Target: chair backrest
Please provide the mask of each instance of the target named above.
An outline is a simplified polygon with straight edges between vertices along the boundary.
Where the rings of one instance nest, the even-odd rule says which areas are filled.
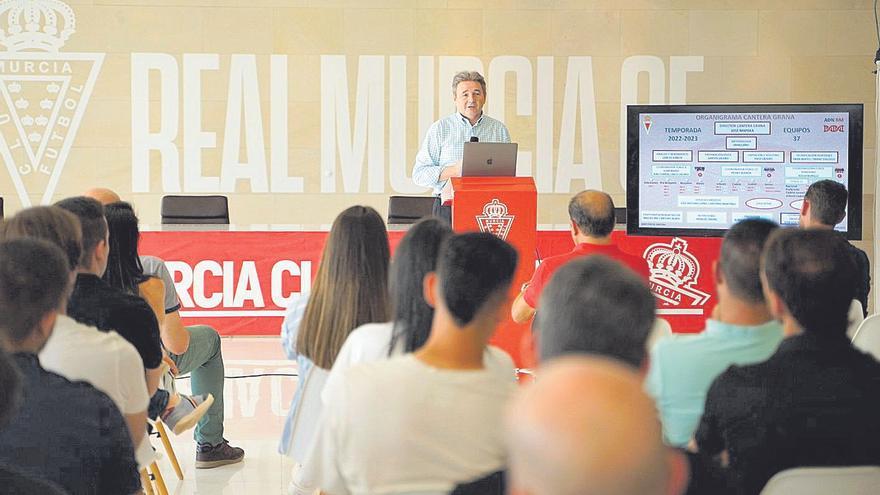
[[[865,319],[862,305],[860,301],[856,299],[854,299],[851,304],[848,315],[848,319],[849,323],[847,329],[847,336],[852,340],[859,327],[864,320]]]
[[[424,217],[431,216],[434,202],[434,197],[415,196],[392,196],[389,198],[388,213],[388,224],[412,224]]]
[[[855,467],[835,467],[831,468],[819,467],[797,468],[782,471],[773,476],[761,492],[761,495],[825,495],[830,494],[853,495],[863,495],[876,494],[880,489],[880,466],[857,466]]]
[[[663,337],[673,335],[671,325],[667,320],[657,317],[646,342],[647,351],[650,352],[659,339]]]
[[[169,195],[162,198],[161,209],[162,224],[229,224],[228,197],[218,195],[208,196],[183,196]]]
[[[872,355],[880,361],[880,315],[872,315],[863,321],[856,332],[852,340],[853,345],[857,348]]]
[[[505,471],[497,471],[477,480],[458,485],[449,495],[504,495],[506,492],[506,476]]]

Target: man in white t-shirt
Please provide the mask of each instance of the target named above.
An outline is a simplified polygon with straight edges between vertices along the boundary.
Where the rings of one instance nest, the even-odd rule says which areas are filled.
[[[116,405],[124,417],[136,451],[145,437],[147,412],[149,396],[145,379],[143,361],[134,346],[115,332],[104,332],[77,322],[63,313],[67,305],[63,303],[62,311],[57,315],[55,330],[38,355],[40,363],[45,370],[56,373],[72,381],[79,380],[87,382],[108,396]],[[81,254],[81,234],[79,222],[73,214],[57,207],[42,206],[22,210],[4,223],[0,238],[13,239],[25,237],[42,239],[59,247],[67,255],[69,266],[76,268]],[[75,278],[75,268],[71,273],[71,279]]]
[[[446,494],[459,484],[481,478],[505,468],[506,458],[501,420],[505,405],[516,389],[513,362],[503,351],[486,345],[508,309],[505,300],[516,266],[517,254],[509,244],[487,233],[469,233],[451,237],[444,245],[436,273],[429,273],[424,280],[424,297],[435,309],[431,334],[425,345],[413,354],[354,367],[326,389],[329,402],[309,453],[292,486],[297,494],[311,494],[315,487],[334,495],[384,493]]]

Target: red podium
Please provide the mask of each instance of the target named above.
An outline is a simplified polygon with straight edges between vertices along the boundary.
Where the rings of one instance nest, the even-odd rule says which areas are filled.
[[[537,192],[532,177],[459,177],[451,179],[452,191],[452,225],[456,232],[478,231],[489,232],[507,241],[518,250],[519,258],[517,270],[510,291],[506,317],[491,342],[508,352],[518,367],[523,367],[528,361],[528,357],[522,356],[524,333],[530,331],[529,326],[515,324],[510,317],[509,306],[520,291],[522,284],[529,281],[534,271],[537,233]]]

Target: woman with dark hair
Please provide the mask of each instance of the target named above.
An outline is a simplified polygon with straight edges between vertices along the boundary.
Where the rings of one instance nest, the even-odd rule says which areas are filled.
[[[113,287],[133,295],[137,295],[144,299],[153,310],[161,327],[164,317],[164,285],[160,279],[145,275],[142,263],[138,255],[139,234],[138,219],[129,203],[120,201],[106,205],[104,210],[108,226],[110,240],[107,267],[103,277],[105,281]]]
[[[387,321],[389,316],[388,285],[389,247],[386,228],[381,216],[371,207],[353,206],[343,211],[334,221],[323,251],[319,268],[309,296],[303,296],[290,307],[282,325],[282,344],[288,357],[297,360],[299,377],[298,385],[285,425],[279,451],[299,461],[303,459],[321,411],[320,392],[343,344],[353,329],[367,323]]]
[[[146,275],[138,255],[139,233],[139,221],[131,205],[126,202],[114,202],[103,207],[108,226],[109,250],[106,270],[103,276],[104,281],[115,288],[144,299],[152,309],[161,328],[164,320],[164,299],[165,287],[160,279]],[[172,427],[174,433],[179,434],[195,425],[207,412],[214,401],[213,394],[207,394],[188,396],[159,389],[152,397],[149,405],[148,416],[152,418],[162,417],[164,423]],[[163,359],[173,373],[177,372],[176,367],[163,348]]]
[[[395,355],[413,352],[424,344],[430,333],[434,310],[423,298],[423,279],[427,273],[434,271],[443,241],[454,233],[448,223],[436,217],[430,217],[420,221],[410,228],[396,249],[391,267],[390,290],[393,309],[391,321],[363,325],[354,330],[345,342],[332,368],[328,381],[334,380],[346,369],[358,363],[378,360]]]

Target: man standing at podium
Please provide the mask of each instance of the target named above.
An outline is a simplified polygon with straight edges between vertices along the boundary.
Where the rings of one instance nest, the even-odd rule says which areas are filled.
[[[433,123],[428,130],[416,158],[413,173],[413,180],[417,185],[431,188],[435,198],[433,213],[451,222],[451,207],[441,205],[440,194],[450,178],[461,176],[464,143],[469,141],[510,143],[509,131],[502,122],[484,115],[482,110],[486,100],[486,83],[482,75],[474,71],[464,71],[456,74],[452,80],[453,97],[456,108],[456,112]]]

